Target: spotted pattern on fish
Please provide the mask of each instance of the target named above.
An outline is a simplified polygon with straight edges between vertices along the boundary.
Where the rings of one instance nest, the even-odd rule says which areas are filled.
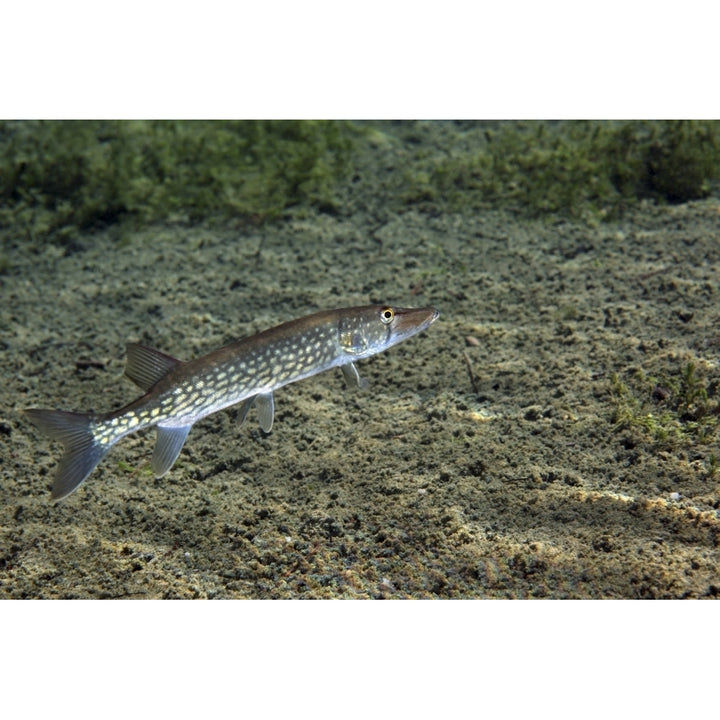
[[[54,479],[52,494],[56,501],[66,497],[80,486],[113,445],[125,436],[151,426],[156,426],[158,436],[152,460],[153,471],[159,478],[172,467],[193,424],[205,416],[242,402],[241,420],[255,403],[261,428],[269,433],[274,419],[274,391],[283,386],[339,366],[349,382],[361,383],[354,362],[382,351],[426,329],[438,318],[439,312],[432,307],[410,309],[376,305],[329,310],[288,322],[250,337],[241,339],[194,360],[182,362],[156,350],[137,344],[128,345],[126,375],[145,391],[144,395],[122,408],[105,414],[86,414],[36,408],[25,410],[31,420],[51,437],[63,443],[65,450]]]

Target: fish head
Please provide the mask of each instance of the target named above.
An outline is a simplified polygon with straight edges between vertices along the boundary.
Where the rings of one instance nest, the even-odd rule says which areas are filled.
[[[439,316],[439,311],[433,307],[415,308],[402,308],[386,305],[376,305],[350,309],[341,316],[338,326],[338,340],[340,347],[347,357],[358,359],[376,354],[428,328]]]

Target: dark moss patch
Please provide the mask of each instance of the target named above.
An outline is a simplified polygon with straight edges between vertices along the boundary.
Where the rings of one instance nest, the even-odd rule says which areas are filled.
[[[51,239],[71,251],[81,246],[79,232],[109,225],[132,229],[153,222],[265,221],[276,217],[290,206],[312,206],[327,212],[352,211],[358,178],[379,186],[377,214],[400,212],[411,205],[434,212],[506,208],[527,216],[562,216],[591,221],[616,217],[642,197],[673,204],[707,196],[720,176],[720,123],[709,121],[611,121],[455,123],[442,122],[356,123],[329,121],[118,121],[27,122],[0,122],[0,224],[13,239]],[[350,169],[357,170],[351,184]]]
[[[531,216],[558,214],[584,219],[606,219],[615,217],[629,205],[643,198],[672,203],[705,197],[710,193],[712,184],[720,178],[720,124],[713,121],[609,122],[591,121],[498,123],[488,126],[479,142],[474,145],[450,143],[445,156],[416,161],[406,172],[408,202],[432,202],[454,210],[505,206]]]
[[[5,122],[0,125],[0,217],[4,223],[22,224],[30,235],[60,239],[72,236],[74,231],[115,223],[121,220],[138,224],[158,220],[176,219],[196,221],[214,217],[236,217],[256,221],[274,217],[291,204],[304,203],[333,206],[335,185],[347,172],[355,134],[350,124],[331,121],[241,121],[237,122],[107,121]]]

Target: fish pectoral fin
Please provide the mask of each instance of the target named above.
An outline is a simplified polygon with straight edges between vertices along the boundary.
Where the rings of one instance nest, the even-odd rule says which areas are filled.
[[[367,380],[361,378],[355,365],[353,362],[340,366],[347,385],[355,385],[363,390],[368,387],[369,383]]]
[[[165,427],[157,425],[157,440],[151,462],[153,471],[156,477],[161,477],[170,470],[180,453],[192,425],[173,427]]]
[[[255,396],[255,402],[258,412],[258,416],[260,427],[264,432],[269,433],[272,427],[274,418],[274,399],[272,393],[265,393]]]
[[[143,390],[147,391],[169,372],[183,362],[154,349],[135,343],[129,343],[126,348],[127,352],[125,375]]]

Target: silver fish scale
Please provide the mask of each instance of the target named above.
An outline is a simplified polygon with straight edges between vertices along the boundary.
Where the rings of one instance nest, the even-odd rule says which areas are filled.
[[[253,349],[242,355],[238,354],[204,368],[158,398],[161,410],[159,423],[165,425],[185,425],[258,394],[270,392],[286,384],[302,379],[330,366],[338,352],[336,328],[317,327],[291,339],[282,338],[259,349]],[[172,418],[168,423],[164,418]]]

